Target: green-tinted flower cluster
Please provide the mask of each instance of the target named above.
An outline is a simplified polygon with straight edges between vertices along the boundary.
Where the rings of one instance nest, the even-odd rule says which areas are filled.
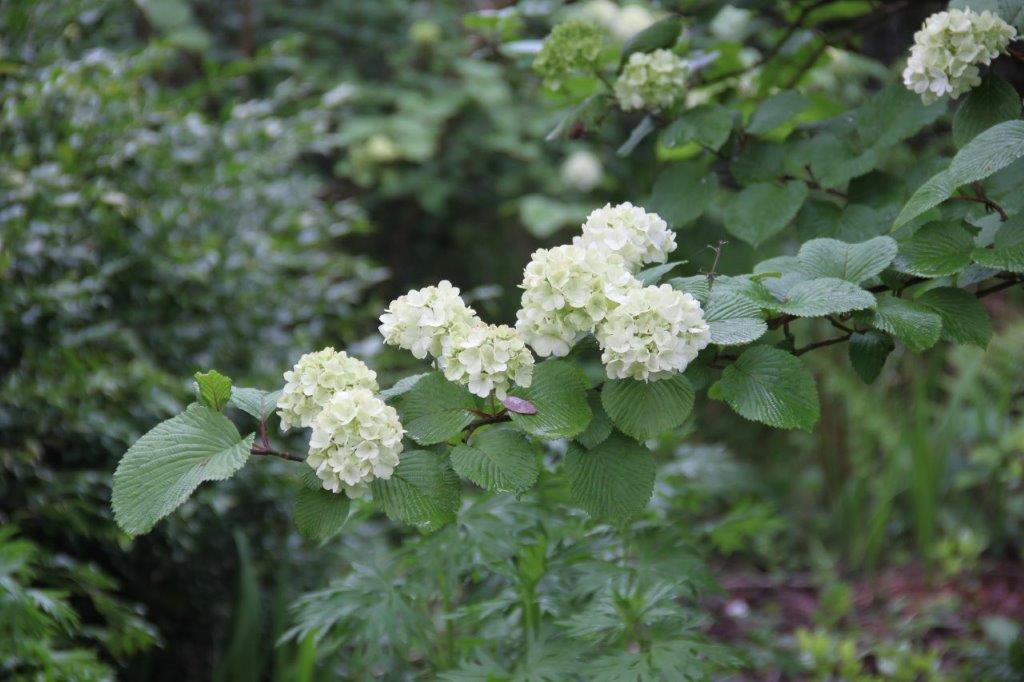
[[[547,38],[533,65],[534,70],[543,78],[546,86],[555,90],[559,89],[564,81],[573,75],[590,74],[597,71],[606,40],[606,33],[600,26],[585,20],[571,20],[556,26]]]

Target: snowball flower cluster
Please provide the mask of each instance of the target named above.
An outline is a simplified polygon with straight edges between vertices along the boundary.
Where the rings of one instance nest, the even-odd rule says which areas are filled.
[[[277,403],[282,432],[292,427],[308,427],[336,392],[359,387],[374,392],[378,390],[375,372],[367,367],[363,362],[331,347],[303,355],[294,367],[284,374],[285,384]]]
[[[387,310],[380,318],[381,323],[379,330],[386,343],[408,350],[419,360],[431,355],[436,358],[442,354],[442,343],[445,338],[463,329],[480,323],[479,317],[461,300],[459,289],[446,280],[442,280],[437,286],[429,286],[419,290],[414,290],[392,301]]]
[[[512,383],[527,387],[531,385],[534,363],[533,356],[526,347],[522,336],[514,329],[506,325],[482,324],[459,331],[447,339],[440,364],[446,379],[467,385],[471,393],[486,398],[493,390],[499,398],[504,398]]]
[[[1016,30],[992,12],[954,9],[930,15],[914,37],[915,41],[903,75],[904,84],[912,91],[920,94],[926,105],[945,95],[956,98],[980,84],[979,64],[988,64],[1001,53],[1016,36]]]
[[[651,381],[666,378],[673,373],[682,371],[710,342],[710,332],[699,303],[692,295],[675,290],[668,284],[633,289],[597,328],[596,333],[607,375],[614,379],[632,378],[636,380]]]
[[[517,317],[517,328],[531,347],[542,357],[567,355],[572,345],[595,327],[618,302],[624,299],[629,289],[640,286],[639,282],[631,276],[623,259],[616,254],[575,244],[537,250],[525,270],[521,287],[524,291]]]
[[[326,490],[337,493],[343,490],[351,498],[363,497],[369,491],[369,483],[376,479],[389,479],[399,462],[404,431],[394,408],[387,405],[366,388],[358,387],[335,393],[312,422],[313,428],[307,462],[314,470]]]
[[[582,229],[582,235],[574,238],[573,243],[590,248],[596,247],[621,256],[629,270],[636,271],[642,264],[666,262],[668,254],[676,249],[675,236],[663,219],[655,213],[648,213],[641,207],[626,202],[613,207],[609,204],[590,213]]]
[[[592,74],[596,72],[605,43],[606,37],[604,29],[596,24],[585,20],[570,20],[555,26],[545,41],[533,64],[534,69],[544,80],[545,85],[554,90],[558,90],[566,79],[578,74]]]
[[[688,69],[687,62],[668,49],[659,49],[649,53],[634,52],[623,67],[614,87],[615,95],[621,109],[625,111],[645,109],[663,109],[671,106],[685,94]]]
[[[621,7],[610,0],[592,0],[583,6],[581,13],[585,16],[593,19],[611,31],[619,40],[626,40],[653,24],[655,20],[654,14],[644,6],[636,4],[631,4]]]

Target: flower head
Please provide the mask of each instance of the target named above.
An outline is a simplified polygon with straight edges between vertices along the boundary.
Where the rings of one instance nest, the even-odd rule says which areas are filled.
[[[649,53],[634,52],[623,67],[614,86],[615,95],[621,109],[625,111],[645,109],[663,109],[671,106],[685,95],[688,70],[687,62],[668,49],[659,49]]]
[[[284,373],[285,385],[277,402],[282,431],[294,426],[307,427],[337,391],[359,387],[372,391],[378,390],[375,372],[367,367],[363,362],[331,347],[303,355],[292,369]]]
[[[582,229],[582,235],[574,238],[573,243],[584,247],[604,249],[622,257],[629,269],[634,271],[645,263],[664,263],[669,253],[676,249],[675,235],[657,213],[648,213],[642,208],[627,202],[613,207],[609,204],[590,213]]]
[[[591,74],[596,71],[605,42],[606,35],[604,30],[596,24],[585,20],[570,20],[555,26],[544,42],[543,46],[533,64],[533,68],[544,80],[546,86],[555,90],[559,89],[565,79],[578,74]]]
[[[566,185],[574,189],[584,192],[588,192],[600,183],[604,174],[601,162],[592,152],[582,150],[578,150],[573,152],[566,158],[561,167],[561,176]]]
[[[444,352],[439,362],[447,380],[466,384],[471,392],[481,397],[487,397],[493,390],[499,398],[504,398],[512,383],[527,387],[531,384],[534,364],[533,356],[526,347],[522,337],[516,330],[506,325],[490,325],[481,323],[473,327],[463,329],[446,340]]]
[[[668,284],[646,287],[632,289],[623,302],[608,314],[607,318],[598,325],[596,333],[607,375],[612,379],[632,378],[637,380],[652,381],[665,378],[676,372],[682,372],[698,353],[710,343],[710,332],[699,303],[692,295],[675,290]]]
[[[549,249],[542,249],[535,252],[525,270],[522,286],[523,294],[516,327],[528,344],[542,357],[550,355],[565,356],[578,339],[589,332],[623,299],[631,288],[640,286],[627,269],[624,261],[618,254],[576,245],[564,245]]]
[[[988,10],[978,13],[968,9],[953,9],[929,16],[914,37],[915,41],[903,75],[904,84],[911,90],[921,95],[923,101],[928,104],[945,95],[956,98],[980,84],[981,80],[978,64],[988,64],[1001,53],[1016,36],[1016,29]]]
[[[388,479],[399,462],[404,431],[394,408],[387,405],[366,388],[353,388],[335,393],[314,420],[307,463],[315,472],[326,490],[336,493],[343,490],[351,498],[363,497],[368,490],[369,483],[376,479]]]
[[[465,304],[459,295],[459,289],[452,286],[446,279],[436,285],[412,291],[392,301],[387,310],[380,318],[381,324],[379,329],[386,343],[411,351],[416,358],[422,359],[429,355],[439,357],[442,352],[442,340],[456,331],[476,324],[480,321],[475,312]]]

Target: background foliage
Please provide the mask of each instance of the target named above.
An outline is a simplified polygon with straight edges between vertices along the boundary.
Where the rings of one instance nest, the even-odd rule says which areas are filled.
[[[1015,679],[1020,673],[1022,494],[1019,293],[998,291],[984,302],[995,330],[949,345],[927,311],[907,328],[890,327],[901,342],[881,364],[882,337],[822,348],[804,357],[820,385],[820,420],[812,431],[775,432],[736,416],[725,402],[700,399],[693,419],[657,442],[654,500],[628,529],[595,523],[575,509],[561,479],[542,469],[537,487],[522,495],[468,494],[454,524],[424,535],[358,507],[341,535],[320,544],[298,537],[289,518],[296,486],[289,463],[260,461],[229,482],[204,489],[150,535],[131,541],[116,529],[108,512],[110,470],[131,441],[190,401],[192,372],[215,366],[243,385],[275,386],[300,353],[329,344],[368,356],[388,386],[411,359],[378,347],[374,327],[382,303],[411,287],[449,277],[492,319],[511,318],[522,265],[536,246],[560,243],[593,207],[628,199],[659,212],[680,232],[678,286],[698,286],[713,269],[727,280],[818,236],[863,243],[907,219],[899,238],[904,278],[945,276],[968,267],[953,253],[913,247],[963,239],[947,226],[921,241],[917,226],[938,215],[994,237],[1000,217],[977,200],[918,206],[923,217],[906,213],[906,202],[991,120],[971,127],[970,104],[924,106],[897,84],[898,62],[923,18],[945,6],[938,2],[668,2],[643,8],[684,15],[687,52],[717,55],[699,71],[708,97],[668,122],[607,111],[598,78],[583,75],[552,91],[529,69],[534,51],[553,25],[593,10],[578,3],[362,2],[345,1],[17,0],[0,8],[3,106],[0,115],[0,464],[0,669],[13,676],[231,679],[349,677],[480,679],[672,679],[747,676]],[[1019,161],[985,183],[985,195],[1012,215],[1021,210]],[[831,337],[823,321],[768,332],[798,348]],[[575,151],[592,154],[602,167],[595,183],[583,183],[562,165]],[[1007,58],[992,70],[1012,87],[1021,84],[1020,66]],[[741,336],[764,332],[743,314],[729,329]]]

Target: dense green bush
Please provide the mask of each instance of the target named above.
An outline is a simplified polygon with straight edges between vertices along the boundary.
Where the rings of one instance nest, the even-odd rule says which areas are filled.
[[[6,652],[12,671],[52,671],[62,649],[130,675],[310,679],[315,676],[470,679],[701,679],[779,673],[830,679],[939,679],[968,673],[1010,680],[1021,669],[1015,612],[998,605],[991,619],[971,608],[967,627],[921,611],[879,633],[862,610],[865,572],[925,565],[933,580],[957,581],[1019,560],[1021,543],[1016,285],[1020,282],[1021,132],[1017,44],[1000,45],[957,103],[923,101],[894,77],[923,20],[943,3],[788,2],[784,3],[526,3],[495,11],[464,3],[251,0],[235,5],[167,0],[138,5],[13,4],[3,15],[17,37],[6,45],[1,176],[6,197],[0,271],[11,284],[0,296],[4,493],[0,516],[31,540],[4,539],[15,553],[39,552],[12,570],[18,593],[61,584],[47,553],[98,558],[131,602],[144,602],[170,652],[133,655],[157,636],[140,620],[131,650],[108,643],[118,616],[74,602],[88,628],[53,615],[36,653]],[[567,243],[591,210],[627,200],[667,220],[672,248],[653,226],[631,246],[601,245],[602,278],[622,255],[637,291],[614,324],[589,310],[565,358],[542,359],[559,346],[534,331],[450,326],[434,339],[433,366],[381,344],[373,328],[389,297],[449,278],[484,319],[502,323],[540,301],[515,289],[533,248]],[[318,466],[344,450],[346,409],[356,401],[404,428],[403,446],[380,445],[399,460],[355,484]],[[661,282],[660,300],[698,302],[700,321],[675,334],[697,356],[620,365],[618,344],[670,306],[643,308]],[[379,374],[370,382],[347,355],[327,373],[311,359],[286,378],[283,424],[315,418],[310,467],[302,429],[276,429],[280,376],[301,354],[330,344],[367,360]],[[790,622],[761,607],[733,578],[753,571],[782,603],[791,583],[814,594],[814,618]],[[474,351],[488,335],[543,357],[506,361]],[[128,537],[114,529],[105,508],[113,455],[159,420],[125,455],[114,478],[113,507]],[[416,339],[385,319],[384,340],[423,355]],[[976,3],[1021,28],[1020,2]],[[609,208],[591,222],[629,233],[629,221]],[[907,84],[947,87],[911,61]],[[337,383],[359,374],[363,396]],[[937,643],[929,624],[957,630]],[[316,417],[328,398],[335,417]]]

